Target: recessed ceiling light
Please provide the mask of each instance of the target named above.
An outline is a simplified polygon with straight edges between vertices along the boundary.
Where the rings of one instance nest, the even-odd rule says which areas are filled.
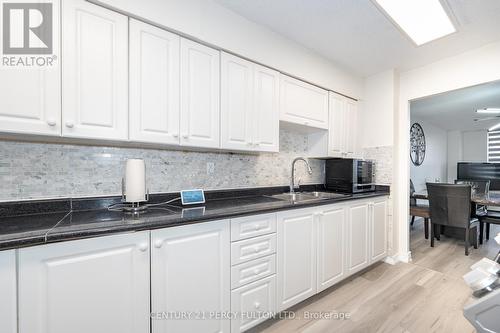
[[[419,46],[431,41],[456,32],[456,30],[449,16],[445,10],[440,0],[372,0],[390,17],[398,27],[412,39],[417,46]]]
[[[500,114],[500,108],[486,108],[484,109],[480,109],[476,110],[476,113],[487,114]]]

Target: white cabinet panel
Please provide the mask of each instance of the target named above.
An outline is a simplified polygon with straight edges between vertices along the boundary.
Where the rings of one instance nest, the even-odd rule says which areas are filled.
[[[253,79],[253,63],[223,52],[221,54],[221,147],[228,149],[251,150],[252,142],[252,133],[253,127],[252,120],[254,84]]]
[[[329,92],[329,129],[328,152],[329,156],[336,157],[355,157],[358,155],[357,146],[357,137],[358,133],[357,128],[357,102],[332,92]]]
[[[145,333],[149,332],[150,295],[149,254],[149,232],[137,232],[137,233],[66,242],[22,249],[19,250],[19,333],[65,333],[69,331],[73,333],[105,333],[114,332]]]
[[[245,262],[254,259],[258,258],[272,254],[276,252],[276,234],[271,234],[262,236],[234,242],[231,245],[231,264],[233,265]]]
[[[317,291],[319,292],[333,285],[341,280],[345,277],[345,252],[346,254],[345,229],[346,222],[345,215],[345,206],[331,206],[319,212],[318,227],[318,274]]]
[[[11,133],[34,134],[57,136],[61,135],[61,93],[59,29],[60,23],[60,1],[52,1],[53,5],[53,53],[57,58],[53,66],[39,67],[19,67],[9,68],[5,66],[0,67],[0,89],[2,93],[0,100],[0,132]]]
[[[230,242],[229,225],[227,220],[151,231],[152,250],[151,261],[151,280],[152,312],[180,313],[184,311],[198,313],[205,312],[206,318],[201,320],[195,316],[184,320],[153,320],[153,327],[152,332],[157,333],[226,332],[230,331],[230,324],[228,320],[220,318],[209,317],[209,312],[225,312],[230,310]]]
[[[243,332],[260,323],[266,320],[268,316],[276,311],[276,300],[275,296],[276,286],[276,282],[275,275],[274,275],[242,287],[232,291],[231,300],[231,311],[234,313],[242,313],[247,315],[231,319],[231,333]]]
[[[220,142],[220,52],[216,50],[183,38],[181,40],[181,74],[180,78],[181,92],[181,119],[180,124],[181,144],[188,146],[219,148]]]
[[[254,78],[255,84],[254,93],[254,110],[252,114],[254,119],[252,144],[255,150],[262,151],[279,152],[279,72],[270,69],[259,65],[254,65],[255,70]]]
[[[368,253],[369,245],[369,203],[365,202],[351,204],[348,209],[347,236],[347,269],[349,274],[353,273],[360,270],[368,265],[369,261]]]
[[[170,144],[179,144],[179,57],[180,37],[166,31],[145,23],[130,19],[130,62],[129,66],[130,74],[130,140],[137,141]]]
[[[63,42],[62,72],[63,82],[63,124],[62,130],[63,136],[101,139],[128,140],[128,20],[125,16],[82,0],[64,0],[63,5],[63,22],[62,26]]]
[[[282,74],[280,76],[280,120],[303,125],[325,129],[328,129],[328,91],[299,80],[290,77]]]
[[[17,298],[16,265],[15,250],[9,250],[0,252],[0,293],[1,297],[0,306],[0,332],[5,333],[17,333]]]
[[[269,214],[265,214],[248,216],[231,219],[231,240],[233,241],[245,239],[276,232],[276,213],[271,213]]]
[[[316,293],[316,235],[314,210],[294,210],[288,212],[278,213],[277,236],[278,240],[277,257],[277,282],[278,290],[277,295],[278,311],[281,311],[308,298]]]
[[[371,235],[370,244],[370,257],[371,263],[382,259],[386,257],[387,251],[387,221],[388,217],[387,210],[387,199],[383,199],[374,202],[371,206],[371,216],[370,237]]]

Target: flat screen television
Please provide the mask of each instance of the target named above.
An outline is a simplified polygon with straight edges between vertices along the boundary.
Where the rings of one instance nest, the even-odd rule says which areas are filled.
[[[500,190],[500,163],[487,163],[465,162],[458,162],[457,165],[457,179],[462,180],[490,180],[490,190]]]

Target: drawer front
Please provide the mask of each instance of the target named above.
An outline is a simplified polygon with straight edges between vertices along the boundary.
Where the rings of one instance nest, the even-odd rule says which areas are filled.
[[[271,255],[234,266],[231,269],[231,289],[237,288],[249,283],[274,274],[276,273],[276,255]]]
[[[231,241],[235,241],[272,233],[276,232],[276,214],[274,213],[272,214],[267,214],[237,218],[231,220]]]
[[[231,312],[239,314],[235,318],[231,320],[231,332],[243,332],[268,319],[269,319],[270,313],[275,313],[276,309],[276,294],[275,275],[270,276],[237,289],[233,290],[231,294]]]
[[[231,243],[231,264],[234,265],[249,261],[253,259],[259,258],[276,253],[276,234],[267,235]]]

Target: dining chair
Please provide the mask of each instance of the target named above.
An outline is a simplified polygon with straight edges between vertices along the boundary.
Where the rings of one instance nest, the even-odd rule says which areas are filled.
[[[469,255],[469,250],[471,235],[474,239],[473,244],[476,249],[478,245],[478,228],[479,222],[477,218],[471,216],[471,186],[467,184],[458,184],[426,183],[429,201],[431,225],[430,227],[431,235],[431,247],[434,247],[434,230],[436,225],[454,228],[463,229],[465,242],[465,255]]]
[[[486,206],[482,205],[477,205],[474,214],[479,220],[480,225],[479,240],[479,244],[483,244],[483,230],[486,223],[486,238],[489,239],[489,235],[490,223],[496,223],[500,223],[500,214],[497,212],[492,212],[489,216],[489,223],[484,221],[488,218],[488,211]],[[472,180],[474,179],[467,180],[461,179],[459,180],[455,180],[455,184],[467,184],[471,185],[472,195],[487,196],[489,192],[490,184],[490,180]]]
[[[411,221],[410,226],[413,227],[415,219],[415,217],[422,217],[424,220],[424,233],[425,239],[428,239],[428,235],[429,221],[430,215],[429,206],[424,204],[418,204],[416,199],[413,196],[415,192],[414,184],[410,178],[410,211]]]

